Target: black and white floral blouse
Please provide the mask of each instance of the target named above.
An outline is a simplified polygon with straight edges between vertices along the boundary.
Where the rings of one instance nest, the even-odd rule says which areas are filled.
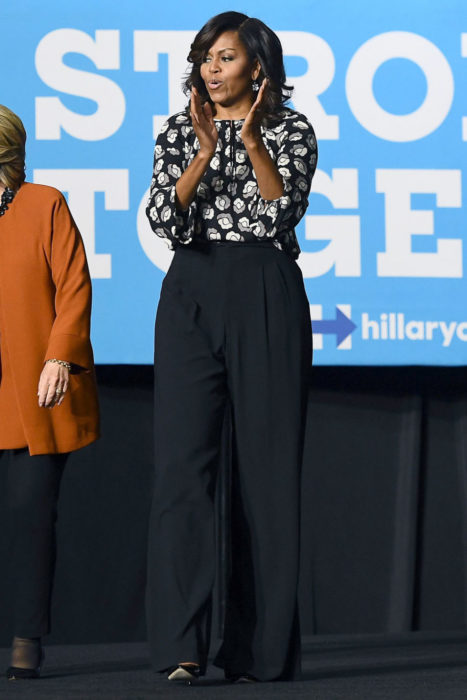
[[[317,160],[317,146],[314,130],[304,115],[287,109],[280,124],[269,128],[261,127],[263,140],[283,179],[284,187],[283,195],[276,200],[266,200],[261,197],[252,165],[240,135],[244,120],[215,120],[219,135],[215,153],[199,185],[194,199],[185,212],[177,210],[175,184],[199,150],[199,143],[192,126],[190,117],[183,112],[171,116],[164,125],[157,139],[154,157],[154,168],[149,201],[146,211],[153,231],[165,239],[172,250],[179,244],[189,244],[196,236],[208,240],[225,240],[249,242],[267,238],[272,239],[276,246],[296,259],[300,252],[294,229],[306,211],[311,183]]]

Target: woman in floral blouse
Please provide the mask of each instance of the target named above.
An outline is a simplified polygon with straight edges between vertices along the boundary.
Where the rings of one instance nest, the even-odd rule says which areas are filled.
[[[294,679],[300,674],[300,641],[297,599],[300,506],[300,474],[312,347],[310,315],[301,272],[295,261],[300,251],[293,227],[303,218],[318,154],[313,129],[306,117],[284,106],[292,90],[286,85],[281,46],[278,37],[263,23],[238,12],[226,12],[211,18],[195,37],[188,59],[193,65],[184,87],[191,93],[189,110],[169,117],[156,142],[153,177],[147,213],[153,229],[176,253],[163,283],[156,321],[155,384],[156,477],[150,525],[147,598],[148,628],[154,669],[168,672],[170,679],[190,682],[206,672],[216,553],[213,498],[219,459],[221,431],[226,407],[230,404],[232,419],[231,565],[223,644],[214,661],[231,681]]]

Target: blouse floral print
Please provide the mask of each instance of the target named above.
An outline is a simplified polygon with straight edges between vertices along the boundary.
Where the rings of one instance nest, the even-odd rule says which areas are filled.
[[[263,140],[282,177],[284,188],[282,196],[274,200],[266,200],[261,197],[253,168],[240,135],[244,120],[215,120],[219,136],[215,153],[199,185],[194,199],[186,211],[177,210],[175,184],[198,152],[199,144],[188,115],[183,112],[171,116],[163,126],[155,145],[154,168],[148,205],[146,211],[152,228],[157,235],[165,239],[171,250],[180,244],[188,244],[196,237],[213,241],[220,240],[248,242],[269,238],[279,248],[297,259],[300,251],[294,229],[306,211],[311,183],[317,161],[317,144],[312,126],[303,115],[287,109],[280,124],[270,127],[261,127]]]

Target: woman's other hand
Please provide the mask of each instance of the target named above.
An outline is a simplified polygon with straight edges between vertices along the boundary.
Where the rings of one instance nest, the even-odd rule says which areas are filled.
[[[257,95],[256,99],[251,108],[244,122],[240,135],[247,149],[252,146],[262,143],[261,130],[261,121],[262,117],[261,112],[261,107],[264,99],[264,95],[268,84],[268,79],[264,78]]]
[[[38,389],[38,398],[39,406],[51,408],[62,403],[68,387],[69,379],[69,371],[67,367],[61,364],[54,362],[46,362],[41,373]]]
[[[282,177],[278,170],[277,166],[271,157],[264,143],[261,133],[261,118],[262,120],[261,108],[268,85],[268,79],[265,77],[258,92],[257,97],[250,110],[245,120],[240,134],[249,156],[255,174],[259,189],[260,194],[263,199],[269,201],[275,200],[282,196],[284,188]]]
[[[193,85],[191,94],[190,111],[193,127],[200,145],[200,152],[211,157],[214,153],[216,148],[218,137],[218,132],[213,117],[211,106],[209,102],[201,103],[201,99],[198,92]]]
[[[176,182],[176,199],[177,209],[183,212],[187,210],[194,199],[199,185],[208,167],[215,152],[218,139],[218,134],[210,104],[206,102],[202,104],[199,94],[194,86],[191,93],[190,111],[193,128],[199,142],[200,149],[194,158]]]

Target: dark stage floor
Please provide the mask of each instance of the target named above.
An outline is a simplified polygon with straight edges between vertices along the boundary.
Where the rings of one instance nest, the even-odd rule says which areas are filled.
[[[464,700],[467,696],[467,637],[453,635],[442,638],[426,635],[413,635],[409,638],[389,638],[363,637],[346,641],[335,638],[322,638],[304,645],[304,681],[292,683],[266,683],[251,685],[234,686],[224,683],[220,670],[209,668],[209,675],[194,687],[173,686],[163,677],[153,674],[149,667],[146,644],[124,644],[51,646],[46,649],[47,657],[42,679],[36,681],[9,682],[0,680],[0,698],[19,698],[28,697],[54,699],[78,698],[96,700],[103,698],[137,700],[145,698],[209,698],[215,700],[219,698],[309,698],[315,700]],[[3,669],[8,663],[8,650],[0,648],[0,663]]]

